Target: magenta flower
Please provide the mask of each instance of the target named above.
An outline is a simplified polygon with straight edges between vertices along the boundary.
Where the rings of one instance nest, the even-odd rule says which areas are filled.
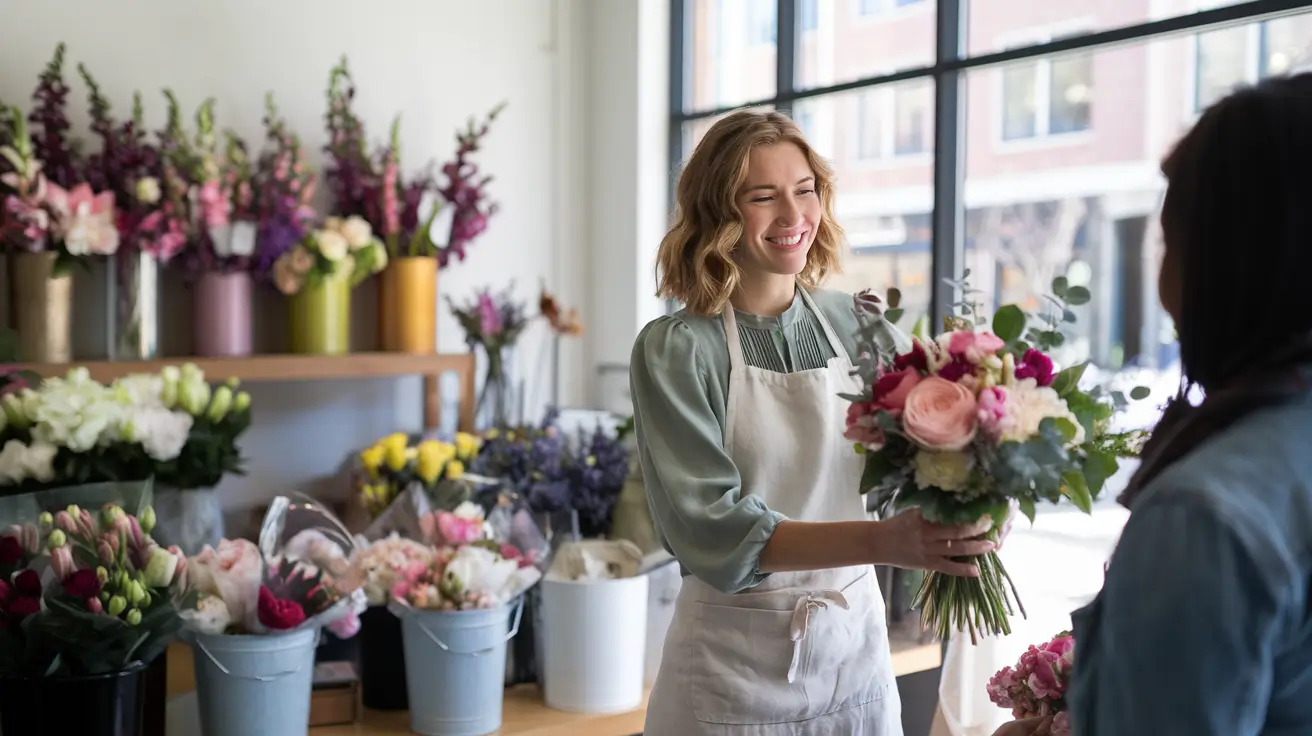
[[[501,332],[502,326],[500,311],[490,293],[484,291],[477,296],[477,307],[480,319],[480,326],[482,334],[485,338],[492,337]]]
[[[1007,416],[1006,405],[1008,393],[1006,388],[1001,386],[993,386],[982,389],[978,397],[979,419],[979,425],[984,432],[991,437],[998,437],[1006,427]]]
[[[1054,380],[1054,369],[1052,361],[1048,356],[1038,350],[1031,348],[1016,362],[1015,377],[1019,379],[1035,379],[1038,386],[1049,386]]]
[[[972,364],[979,364],[984,358],[995,354],[1004,347],[1005,343],[997,336],[989,332],[975,332],[971,330],[958,330],[951,334],[949,345],[949,353],[955,358],[960,357]]]

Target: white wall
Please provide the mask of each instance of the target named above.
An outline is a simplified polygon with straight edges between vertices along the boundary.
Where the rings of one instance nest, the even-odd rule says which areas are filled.
[[[163,123],[162,87],[171,87],[189,108],[211,95],[218,99],[219,124],[259,141],[263,94],[271,89],[292,126],[316,155],[323,144],[324,95],[328,71],[342,53],[348,53],[358,88],[357,107],[373,138],[381,142],[393,113],[403,112],[403,164],[410,168],[451,155],[456,127],[504,99],[510,103],[477,160],[497,178],[491,189],[503,208],[465,262],[442,272],[440,291],[460,300],[479,286],[516,280],[524,296],[535,300],[539,280],[582,309],[588,334],[563,348],[562,404],[582,405],[596,400],[595,363],[626,360],[639,325],[660,312],[650,279],[651,257],[664,226],[668,0],[392,0],[372,6],[345,0],[226,0],[217,2],[59,0],[10,0],[0,32],[0,100],[27,105],[38,74],[59,40],[67,42],[74,129],[86,133],[85,91],[74,68],[86,62],[121,114],[127,112],[133,89],[144,90],[151,127]],[[224,482],[223,501],[231,511],[249,508],[288,486],[339,496],[340,484],[315,483],[333,473],[347,454],[387,431],[420,429],[419,379],[408,379],[253,386],[258,419],[244,443],[251,460],[249,476]],[[440,350],[463,350],[459,328],[443,308],[439,328]],[[536,368],[540,332],[525,340],[524,369]]]

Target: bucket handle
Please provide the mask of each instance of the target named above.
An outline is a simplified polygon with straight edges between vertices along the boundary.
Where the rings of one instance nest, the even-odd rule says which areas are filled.
[[[301,664],[292,669],[269,676],[236,674],[232,672],[221,663],[197,637],[194,643],[219,671],[228,676],[240,679],[262,682],[272,682],[297,673],[302,669]]]
[[[428,628],[421,618],[417,617],[413,620],[425,634],[442,650],[453,654],[475,656],[485,655],[496,651],[499,645],[479,650],[466,652],[453,649],[444,642]],[[523,599],[521,596],[516,603],[513,626],[503,641],[508,641],[516,635],[519,629],[523,608]]]

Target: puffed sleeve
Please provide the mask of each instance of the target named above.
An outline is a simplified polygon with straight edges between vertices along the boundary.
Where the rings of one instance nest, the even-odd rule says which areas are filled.
[[[769,576],[758,571],[760,554],[783,515],[769,509],[758,496],[742,494],[739,471],[724,448],[721,425],[708,390],[709,377],[699,357],[695,338],[689,326],[673,316],[652,321],[640,334],[632,352],[630,376],[640,460],[649,503],[657,529],[666,546],[688,572],[722,592],[733,593],[756,585]]]

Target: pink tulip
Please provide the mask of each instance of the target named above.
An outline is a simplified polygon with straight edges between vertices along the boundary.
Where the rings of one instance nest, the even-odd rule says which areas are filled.
[[[90,613],[99,614],[103,613],[103,606],[101,600],[97,597],[90,597],[85,600],[85,604]]]
[[[52,569],[59,580],[63,580],[76,571],[77,567],[73,559],[71,547],[64,545],[55,549],[50,552],[50,562]]]

